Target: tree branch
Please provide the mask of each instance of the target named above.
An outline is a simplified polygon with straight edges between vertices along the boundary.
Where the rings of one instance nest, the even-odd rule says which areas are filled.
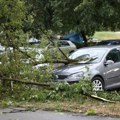
[[[50,60],[52,61],[47,60],[38,62],[36,61],[31,63],[34,65],[48,63],[62,63],[66,65],[69,64],[77,63],[79,61],[75,60],[67,59],[69,60]]]
[[[31,81],[33,82],[20,80],[19,79],[9,78],[0,78],[0,80],[5,81],[12,81],[18,83],[29,85],[35,85],[43,87],[51,87],[50,84],[43,83],[35,82]]]

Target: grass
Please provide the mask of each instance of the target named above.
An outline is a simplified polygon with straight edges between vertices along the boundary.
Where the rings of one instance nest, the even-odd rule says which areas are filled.
[[[116,32],[106,31],[102,31],[100,32],[95,32],[95,35],[94,33],[93,38],[100,40],[111,39],[120,39],[120,32]]]
[[[15,108],[24,108],[24,110],[29,111],[35,111],[40,109],[41,110],[50,111],[65,112],[80,113],[84,114],[85,115],[94,115],[109,116],[120,117],[120,102],[118,101],[117,101],[113,103],[105,102],[101,101],[88,97],[83,96],[79,96],[79,98],[80,100],[69,99],[57,100],[52,100],[46,99],[45,101],[37,100],[37,101],[33,99],[34,100],[28,101],[20,101],[9,99],[4,100],[4,99],[0,101],[0,108],[6,108],[10,107]],[[83,102],[81,98],[81,97],[85,97]]]
[[[29,111],[30,110],[37,110],[39,109],[49,111],[67,112],[77,113],[81,113],[87,115],[94,115],[109,116],[120,117],[120,102],[112,103],[108,103],[92,100],[94,99],[89,99],[89,101],[86,101],[86,102],[82,104],[78,102],[68,101],[61,101],[63,102],[58,101],[54,101],[38,102],[28,102],[21,104],[15,107],[20,107],[20,108],[22,107]]]

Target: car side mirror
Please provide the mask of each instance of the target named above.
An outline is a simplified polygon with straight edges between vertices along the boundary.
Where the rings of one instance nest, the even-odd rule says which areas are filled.
[[[106,66],[114,64],[114,61],[112,60],[108,60],[103,64]]]

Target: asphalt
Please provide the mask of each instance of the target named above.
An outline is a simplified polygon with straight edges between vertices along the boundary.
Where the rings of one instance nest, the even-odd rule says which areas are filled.
[[[53,111],[54,112],[46,111],[39,110],[31,111],[26,111],[25,109],[21,108],[13,108],[15,109],[11,108],[12,109],[8,108],[10,109],[1,109],[0,112],[0,120],[120,120],[120,118],[105,117],[99,116],[87,116],[82,114],[70,113],[59,112]]]

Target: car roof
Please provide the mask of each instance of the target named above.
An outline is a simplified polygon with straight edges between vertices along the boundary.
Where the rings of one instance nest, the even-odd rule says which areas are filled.
[[[97,42],[97,45],[114,45],[114,44],[117,45],[117,44],[120,44],[120,39],[109,39],[109,40],[100,40]],[[115,43],[116,43],[116,44]]]
[[[116,48],[120,47],[120,45],[101,45],[99,46],[94,46],[79,48],[82,49],[87,49],[85,48],[90,49],[109,49],[107,50]]]

